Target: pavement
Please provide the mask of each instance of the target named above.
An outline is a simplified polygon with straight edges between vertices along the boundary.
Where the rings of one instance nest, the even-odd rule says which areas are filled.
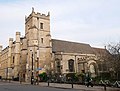
[[[43,87],[48,87],[49,84],[49,88],[50,87],[64,89],[74,89],[84,91],[120,91],[120,88],[106,87],[106,90],[103,86],[99,86],[87,87],[84,85],[82,85],[74,84],[72,88],[72,84],[56,83],[50,83],[48,84],[47,82],[40,82],[39,85],[35,85],[38,86],[43,86],[41,87],[45,86]],[[19,84],[23,85],[21,84],[26,85],[32,85],[29,83],[25,82],[21,82],[21,83],[17,81],[11,81],[10,83],[14,83]],[[7,82],[8,84],[9,82],[10,81]],[[5,82],[7,81],[2,81]]]
[[[67,89],[71,89],[72,88],[73,89],[76,89],[84,91],[116,91],[120,91],[120,88],[106,87],[106,90],[105,90],[103,86],[97,86],[91,87],[87,87],[84,85],[79,85],[75,84],[74,83],[73,88],[72,87],[72,85],[71,84],[67,84],[55,83],[49,83],[50,88],[51,87],[62,88]],[[48,86],[48,83],[40,82],[42,83],[39,83],[40,86]]]

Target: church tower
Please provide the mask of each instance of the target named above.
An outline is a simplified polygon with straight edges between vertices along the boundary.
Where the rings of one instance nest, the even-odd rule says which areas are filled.
[[[51,55],[51,43],[50,26],[50,16],[49,12],[48,15],[43,14],[39,13],[35,13],[34,10],[34,8],[32,8],[32,12],[29,16],[25,18],[25,36],[27,40],[27,48],[28,46],[27,51],[28,51],[27,58],[27,63],[26,67],[28,71],[27,70],[26,77],[27,79],[31,78],[31,72],[33,72],[33,76],[36,77],[38,73],[37,72],[41,73],[41,70],[38,71],[38,69],[41,69],[47,71],[50,69]]]

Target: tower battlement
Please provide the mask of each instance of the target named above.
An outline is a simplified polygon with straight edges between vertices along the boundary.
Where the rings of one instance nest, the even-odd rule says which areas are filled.
[[[0,45],[0,54],[2,51],[2,45]]]
[[[13,38],[9,38],[9,41],[13,41]]]
[[[32,13],[27,17],[25,17],[25,22],[28,22],[30,18],[31,19],[33,17],[44,19],[45,19],[49,20],[50,18],[50,13],[49,11],[47,15],[42,13],[36,12],[34,12],[34,8],[32,8]]]
[[[16,32],[16,35],[20,35],[20,32]]]

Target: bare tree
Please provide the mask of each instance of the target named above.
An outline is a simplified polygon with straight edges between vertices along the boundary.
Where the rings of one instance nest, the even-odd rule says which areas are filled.
[[[115,76],[116,80],[120,80],[119,76],[120,78],[120,42],[118,43],[112,43],[108,45],[108,49],[111,54],[112,54],[112,60],[110,60],[110,62],[112,70],[114,70],[115,74]]]

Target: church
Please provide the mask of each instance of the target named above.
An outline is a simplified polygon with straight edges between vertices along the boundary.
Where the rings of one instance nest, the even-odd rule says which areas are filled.
[[[89,72],[90,73],[92,77],[94,77],[98,76],[101,72],[105,71],[109,71],[106,67],[105,70],[104,70],[101,64],[104,60],[103,55],[104,57],[107,53],[107,49],[97,48],[91,47],[89,44],[81,43],[74,42],[56,39],[51,39],[50,28],[50,13],[46,14],[42,14],[34,11],[33,7],[32,10],[31,14],[27,17],[25,17],[25,33],[24,37],[21,37],[21,33],[20,32],[16,32],[16,37],[14,42],[13,38],[9,38],[9,45],[5,48],[3,49],[1,44],[0,47],[0,76],[3,78],[9,79],[18,78],[18,77],[22,79],[23,81],[30,82],[32,76],[33,77],[37,77],[39,73],[40,74],[44,72],[48,74],[57,74],[60,76],[65,76],[69,73],[80,73],[84,72],[85,73]]]

